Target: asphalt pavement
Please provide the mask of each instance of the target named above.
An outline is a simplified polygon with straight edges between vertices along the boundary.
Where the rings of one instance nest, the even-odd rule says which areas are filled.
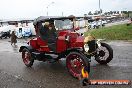
[[[11,46],[10,43],[9,39],[4,39],[0,40],[0,88],[81,88],[80,81],[72,77],[67,71],[67,69],[65,65],[65,61],[64,59],[59,62],[52,64],[45,62],[43,62],[35,61],[33,67],[29,68],[25,66],[21,58],[21,53],[18,52],[20,46],[22,45],[26,45],[26,40],[20,39],[18,41],[17,46]],[[132,41],[109,41],[106,43],[110,44],[113,49],[114,53],[114,57],[112,61],[107,65],[101,65],[99,64],[92,58],[91,66],[90,79],[125,79],[132,80]],[[84,87],[85,88],[132,88],[132,86],[130,85],[91,85]]]

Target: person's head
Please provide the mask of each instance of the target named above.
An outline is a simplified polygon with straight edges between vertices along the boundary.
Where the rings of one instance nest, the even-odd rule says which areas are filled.
[[[49,22],[44,22],[43,26],[44,25],[45,26],[49,26]]]
[[[50,23],[49,25],[49,29],[53,29],[55,27],[54,24],[55,23]]]
[[[12,31],[12,34],[15,34],[15,31]]]
[[[49,24],[49,29],[50,31],[53,27],[52,24]]]

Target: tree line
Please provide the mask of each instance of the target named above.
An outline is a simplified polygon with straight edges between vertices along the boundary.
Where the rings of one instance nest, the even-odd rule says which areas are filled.
[[[132,15],[132,11],[111,11],[105,12],[103,13],[102,8],[99,12],[99,10],[96,10],[96,11],[92,13],[92,11],[90,11],[89,10],[88,15],[98,15],[104,13],[103,14],[103,15],[107,15],[120,14],[121,13],[127,15],[129,17],[131,13]]]

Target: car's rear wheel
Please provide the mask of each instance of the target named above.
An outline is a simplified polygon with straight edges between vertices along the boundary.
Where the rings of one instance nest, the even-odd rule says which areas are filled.
[[[34,60],[31,55],[31,53],[28,49],[24,48],[22,51],[22,58],[24,63],[27,67],[31,67],[33,65],[34,61]]]
[[[76,52],[72,52],[68,54],[66,58],[66,65],[70,74],[74,77],[76,78],[80,76],[81,75],[81,71],[83,67],[87,67],[88,72],[90,72],[90,62],[89,64],[87,57],[82,53]]]

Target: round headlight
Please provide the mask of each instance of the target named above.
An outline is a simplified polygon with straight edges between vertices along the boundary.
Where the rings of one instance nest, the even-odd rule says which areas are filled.
[[[88,44],[85,44],[84,47],[85,52],[88,52],[89,51],[89,47]]]

